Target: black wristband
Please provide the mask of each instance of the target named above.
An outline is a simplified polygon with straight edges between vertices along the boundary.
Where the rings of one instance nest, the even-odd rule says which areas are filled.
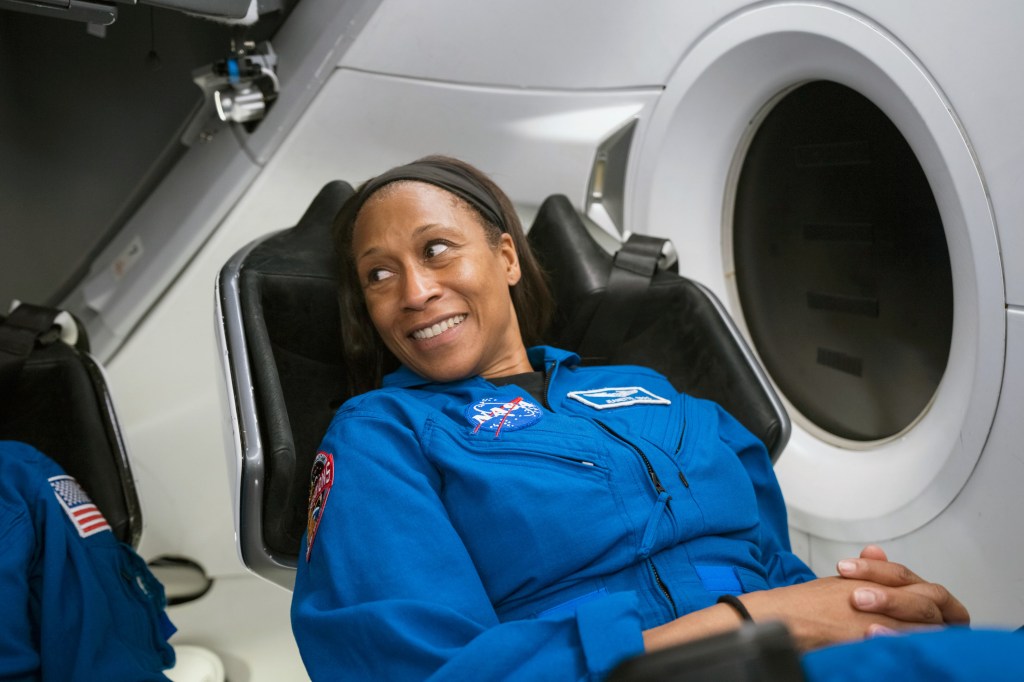
[[[741,617],[743,621],[753,623],[753,618],[743,603],[737,596],[730,594],[726,594],[721,596],[717,599],[717,603],[723,603],[732,607]]]

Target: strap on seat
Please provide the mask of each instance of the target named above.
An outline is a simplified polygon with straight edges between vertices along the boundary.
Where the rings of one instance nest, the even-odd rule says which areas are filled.
[[[5,320],[0,320],[0,388],[11,389],[27,359],[37,344],[41,346],[49,345],[60,338],[60,327],[54,323],[61,311],[25,303],[18,305]]]
[[[638,234],[632,234],[615,255],[604,295],[584,335],[579,347],[579,355],[586,361],[606,363],[616,349],[624,342],[638,309],[636,303],[648,288],[655,273],[665,244],[669,240]]]

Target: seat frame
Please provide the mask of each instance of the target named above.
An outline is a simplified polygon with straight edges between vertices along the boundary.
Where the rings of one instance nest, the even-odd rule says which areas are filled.
[[[228,462],[234,475],[232,490],[236,544],[241,562],[253,572],[289,590],[294,586],[297,557],[276,552],[263,541],[263,504],[262,485],[266,477],[266,457],[260,430],[259,410],[253,389],[255,383],[243,321],[240,280],[242,268],[248,255],[272,234],[255,240],[236,253],[222,269],[215,286],[215,297],[218,341],[225,377],[233,437],[229,449],[233,456]]]

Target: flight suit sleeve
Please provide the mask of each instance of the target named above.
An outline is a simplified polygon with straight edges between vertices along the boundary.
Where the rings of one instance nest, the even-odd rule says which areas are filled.
[[[746,470],[755,490],[760,518],[760,548],[769,586],[773,588],[814,580],[816,575],[791,549],[786,508],[781,490],[765,445],[720,406],[716,406],[718,418],[718,431],[720,439],[737,453]]]
[[[859,641],[827,647],[806,653],[801,660],[805,678],[811,682],[873,682],[877,680],[896,679],[906,682],[930,682],[934,680],[949,682],[971,682],[979,679],[988,682],[1016,682],[1024,678],[1024,632],[951,627],[905,633],[895,636],[874,637]]]
[[[315,517],[309,525],[300,555],[292,608],[292,625],[302,657],[312,680],[335,679],[341,670],[352,680],[462,680],[469,679],[550,680],[601,679],[619,660],[642,651],[642,636],[634,594],[615,594],[589,601],[572,613],[500,623],[467,549],[449,519],[441,498],[443,475],[422,455],[417,434],[371,412],[337,418],[322,445],[321,457],[331,457],[333,472],[328,492],[313,480]],[[328,480],[320,470],[320,484]]]
[[[39,653],[34,645],[30,601],[29,570],[35,549],[32,522],[25,507],[10,499],[0,499],[0,557],[0,601],[3,605],[3,613],[0,617],[0,681],[33,679],[39,667]]]
[[[117,541],[106,522],[74,480],[38,450],[22,443],[3,441],[0,450],[0,547],[0,597],[4,606],[0,624],[0,680],[78,681],[100,679],[111,682],[168,682],[162,671],[174,664],[174,653],[161,627],[164,601],[163,589],[133,549]],[[73,509],[87,512],[79,524],[72,520]]]

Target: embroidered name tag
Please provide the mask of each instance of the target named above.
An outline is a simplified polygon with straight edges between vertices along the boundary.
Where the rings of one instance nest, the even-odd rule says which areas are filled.
[[[314,541],[334,479],[334,472],[333,455],[329,453],[319,452],[316,457],[311,470],[309,504],[308,508],[306,562],[309,561]]]
[[[542,418],[543,412],[538,406],[525,400],[520,396],[508,401],[495,398],[486,398],[467,407],[464,414],[469,422],[474,428],[473,433],[483,430],[494,432],[497,438],[502,429],[512,431],[528,427],[538,422]]]
[[[567,396],[597,410],[624,407],[640,404],[653,405],[657,404],[664,405],[670,405],[671,401],[655,394],[642,387],[610,387],[606,388],[569,392]]]

